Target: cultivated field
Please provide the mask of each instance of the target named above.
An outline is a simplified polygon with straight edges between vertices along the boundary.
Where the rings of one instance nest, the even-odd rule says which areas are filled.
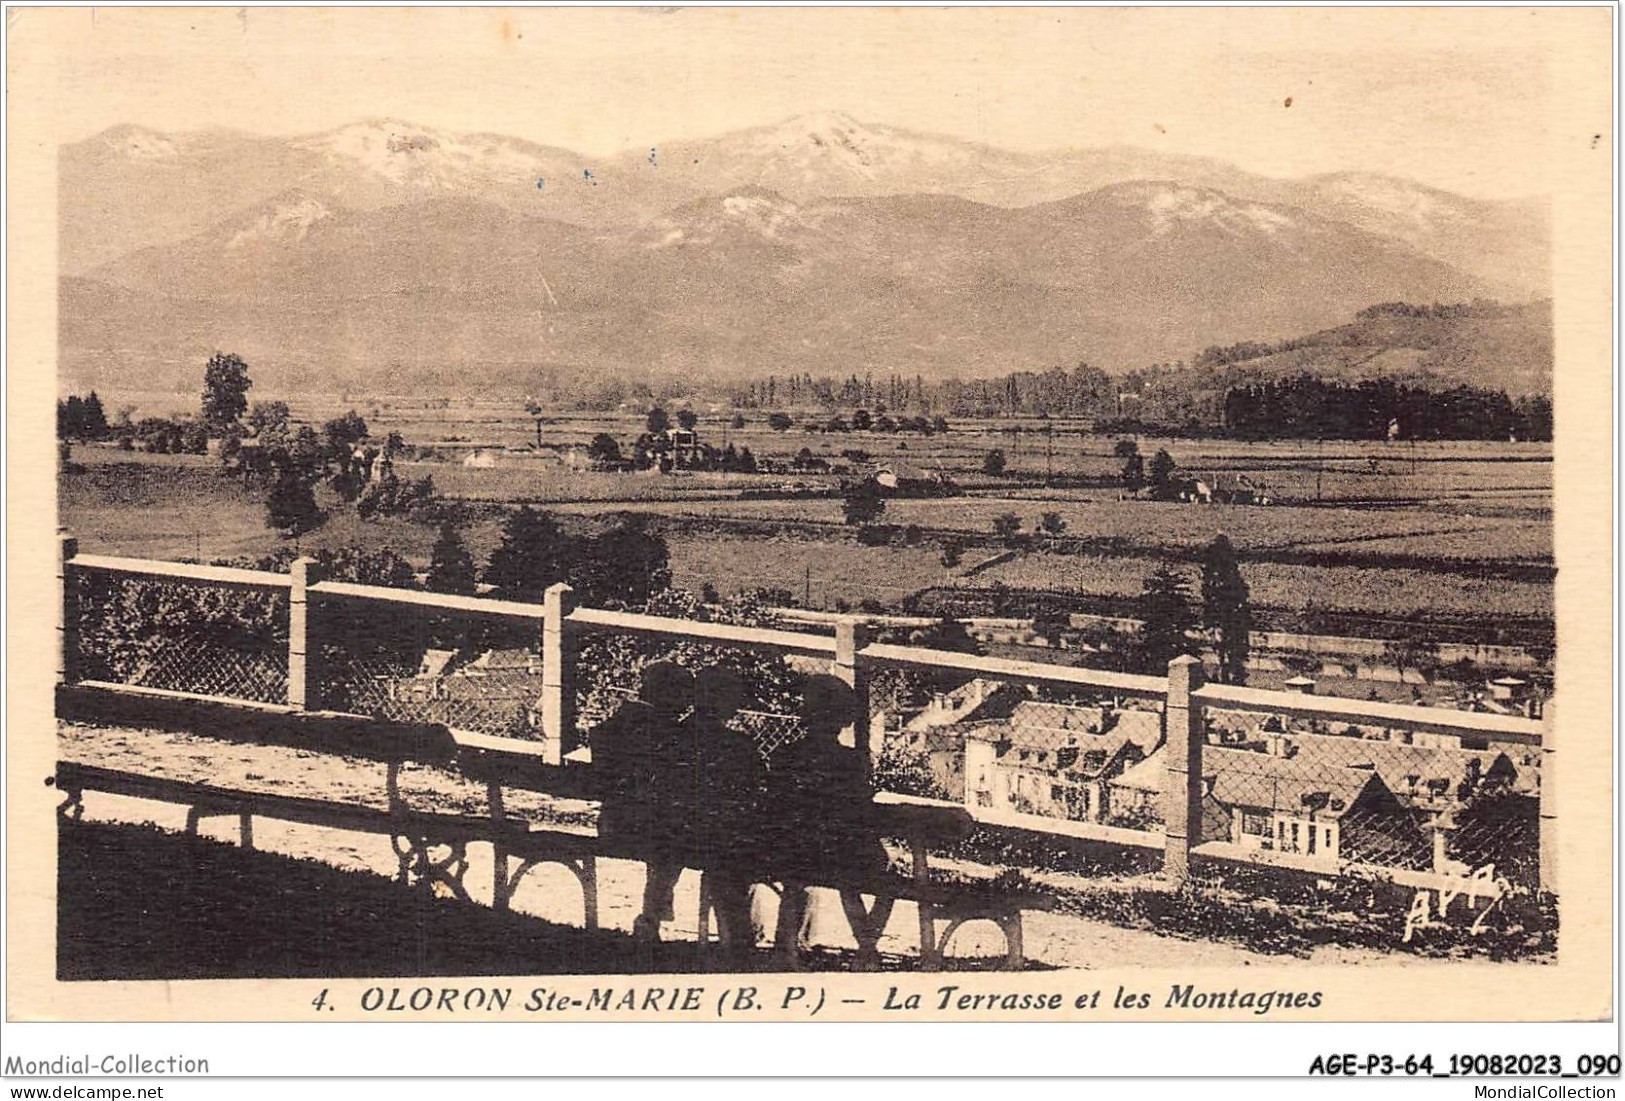
[[[1145,576],[1163,561],[1175,561],[1194,579],[1193,554],[1221,531],[1237,546],[1256,605],[1285,610],[1312,608],[1387,619],[1421,613],[1455,619],[1548,618],[1552,615],[1551,457],[1549,444],[1328,442],[1138,441],[1144,455],[1166,446],[1182,469],[1205,479],[1245,476],[1277,499],[1267,507],[1125,501],[1113,482],[1122,462],[1111,453],[1116,441],[1065,422],[964,421],[935,436],[772,431],[761,411],[744,411],[745,428],[733,428],[731,410],[701,411],[700,438],[750,448],[758,459],[787,464],[803,448],[832,461],[851,449],[953,477],[966,495],[939,499],[890,499],[881,522],[900,529],[889,546],[865,546],[843,522],[839,497],[770,496],[791,486],[836,491],[839,477],[795,474],[626,474],[573,471],[557,462],[554,449],[608,432],[628,451],[643,421],[633,414],[555,414],[536,423],[520,403],[351,398],[290,398],[295,417],[317,421],[354,407],[379,437],[393,430],[432,457],[399,463],[403,476],[431,475],[439,492],[472,505],[465,537],[478,560],[496,544],[502,510],[517,501],[542,505],[579,524],[618,510],[648,514],[669,544],[675,584],[697,590],[707,582],[723,593],[762,588],[784,589],[815,607],[897,606],[913,594],[938,587],[1034,589],[1119,599],[1136,595]],[[82,470],[61,478],[61,519],[87,550],[138,556],[216,558],[266,553],[280,541],[263,523],[263,490],[243,488],[206,457],[146,455],[97,446],[74,449]],[[362,522],[337,499],[321,497],[331,519],[300,542],[309,549],[358,543],[391,548],[425,565],[434,530],[402,520]],[[1002,550],[991,535],[994,517],[1013,512],[1030,534],[1049,511],[1065,522],[1064,534],[990,563]],[[109,411],[133,403],[139,416],[191,408],[192,395],[108,395]],[[1008,473],[996,479],[980,472],[991,448],[1005,452]],[[943,547],[966,544],[956,564],[944,565]]]

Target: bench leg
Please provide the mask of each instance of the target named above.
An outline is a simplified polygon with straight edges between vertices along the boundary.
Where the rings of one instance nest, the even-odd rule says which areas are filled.
[[[883,934],[895,902],[893,898],[876,895],[872,908],[866,905],[860,892],[844,888],[839,894],[851,929],[859,946],[855,965],[861,970],[877,970],[879,963],[878,940]]]
[[[437,860],[429,852],[437,843],[425,838],[406,835],[391,835],[391,842],[399,861],[398,881],[405,885],[415,885],[433,894],[437,885],[461,901],[472,902],[463,880],[469,866],[466,855],[466,843],[460,841],[442,842],[449,850],[447,857]]]
[[[596,931],[599,927],[599,902],[596,869],[596,857],[590,854],[582,857],[579,862],[578,877],[582,887],[584,911],[584,928],[589,931]]]
[[[57,814],[60,822],[77,822],[82,820],[84,815],[83,794],[82,788],[76,787],[67,787],[60,789],[66,798],[57,808]]]
[[[786,971],[800,971],[799,938],[806,907],[806,887],[801,884],[785,882],[781,892],[781,900],[774,943]]]
[[[1006,916],[1001,923],[1007,945],[1006,969],[1014,971],[1024,970],[1025,964],[1022,914],[1018,911]]]
[[[921,961],[921,969],[925,971],[937,971],[942,969],[942,952],[939,947],[936,930],[936,914],[934,905],[923,900],[917,903],[919,922],[919,934]],[[949,936],[953,932],[950,926]],[[942,943],[947,942],[945,937]]]
[[[709,871],[701,870],[698,894],[698,909],[696,926],[697,934],[697,961],[701,971],[709,971],[711,962],[711,953],[712,915],[716,910],[715,904],[712,894],[714,886],[713,877]],[[721,940],[721,930],[718,929],[718,939]],[[721,918],[719,913],[718,918],[720,924]]]
[[[516,869],[508,871],[512,856],[503,848],[494,848],[494,879],[497,885],[493,893],[493,908],[504,911],[510,910],[512,898],[525,874],[541,864],[556,863],[570,871],[577,879],[582,891],[585,929],[595,931],[599,926],[599,905],[595,857],[589,854],[578,858],[554,857],[522,857]]]
[[[493,874],[492,909],[499,912],[506,912],[509,908],[508,872],[509,868],[508,852],[505,843],[499,839],[492,839]],[[486,787],[489,813],[496,830],[500,831],[505,820],[505,809],[502,784],[494,779],[487,781]]]
[[[505,847],[499,842],[493,842],[492,869],[492,909],[497,912],[507,912],[509,908],[509,879],[510,859]]]
[[[411,839],[401,835],[391,835],[391,846],[397,856],[398,866],[396,881],[404,886],[411,885],[416,862],[415,848]]]
[[[1022,917],[1019,910],[1007,913],[969,913],[951,918],[940,939],[935,941],[932,951],[937,970],[945,964],[948,945],[955,933],[964,925],[973,921],[987,921],[998,925],[1006,942],[1005,970],[1024,970],[1025,962]]]

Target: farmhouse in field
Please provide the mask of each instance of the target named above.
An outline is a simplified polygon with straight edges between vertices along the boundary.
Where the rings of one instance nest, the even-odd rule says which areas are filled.
[[[633,465],[640,470],[658,470],[664,474],[678,470],[708,469],[716,463],[714,450],[701,442],[696,430],[673,425],[653,433],[645,432],[637,438],[633,446]]]
[[[926,497],[951,495],[957,491],[957,485],[942,471],[928,471],[904,462],[892,461],[877,465],[872,475],[873,479],[888,495],[903,497]]]

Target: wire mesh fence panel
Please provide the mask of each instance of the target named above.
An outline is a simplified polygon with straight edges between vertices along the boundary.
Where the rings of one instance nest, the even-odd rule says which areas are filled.
[[[869,676],[870,737],[879,736],[881,744],[873,778],[878,789],[904,795],[964,801],[965,744],[963,731],[955,728],[954,713],[961,700],[958,695],[973,677],[950,670],[923,670],[902,666],[885,665],[872,670]]]
[[[748,648],[621,632],[595,632],[580,639],[575,670],[577,726],[590,749],[595,731],[628,706],[653,704],[674,723],[688,723],[694,714],[696,700],[710,692],[727,696],[725,728],[749,736],[763,760],[798,735],[803,686],[808,676],[827,671],[827,663]],[[648,672],[656,666],[676,668],[676,675],[655,674],[656,686]]]
[[[527,621],[365,601],[323,600],[315,613],[321,616],[319,676],[321,706],[397,722],[430,724],[495,736],[539,739],[543,668],[538,625]]]
[[[1349,747],[1330,746],[1274,734],[1259,742],[1204,747],[1202,780],[1202,839],[1230,842],[1263,853],[1291,854],[1335,871],[1343,861],[1388,867],[1425,868],[1431,863],[1432,845],[1424,816],[1398,799],[1369,760],[1351,761],[1337,748],[1365,749],[1359,742]]]
[[[1156,753],[1162,737],[1161,710],[1104,697],[1058,695],[1036,689],[1021,691],[1006,700],[1000,710],[1009,712],[974,729],[967,747],[972,756],[967,774],[993,773],[986,786],[996,806],[1002,799],[1012,811],[1149,832],[1162,829],[1164,768]]]
[[[740,710],[728,724],[730,728],[750,738],[758,753],[766,761],[772,761],[784,749],[804,736],[806,728],[800,715],[779,713],[756,710]]]
[[[976,676],[965,672],[886,668],[874,674],[870,693],[882,739],[877,784],[887,790],[963,802],[974,811],[1005,812],[1150,831],[1162,829],[1161,766],[1149,762],[1161,741],[1161,712],[1153,705],[1037,683]]]
[[[1494,878],[1507,880],[1521,887],[1536,888],[1540,883],[1540,824],[1538,799],[1535,795],[1509,790],[1491,789],[1466,799],[1445,830],[1444,853],[1456,871],[1470,874],[1489,869]]]
[[[151,578],[80,570],[70,577],[77,613],[75,673],[78,678],[247,701],[279,704],[287,701],[288,661],[288,596],[285,590],[231,586],[171,578]]]
[[[1218,722],[1204,753],[1204,800],[1214,821],[1206,839],[1226,840],[1261,851],[1290,853],[1322,862],[1332,869],[1348,864],[1465,874],[1490,863],[1523,877],[1538,878],[1538,753],[1519,748],[1463,748],[1461,737],[1316,723],[1300,728],[1273,717],[1245,724]]]

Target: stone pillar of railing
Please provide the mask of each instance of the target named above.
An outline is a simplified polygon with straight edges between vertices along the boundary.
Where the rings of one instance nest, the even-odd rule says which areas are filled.
[[[313,558],[301,557],[292,563],[289,597],[288,670],[288,704],[297,711],[316,710],[321,706],[318,697],[320,651],[319,640],[310,611],[308,588],[321,580],[319,564]]]
[[[1543,735],[1537,793],[1539,837],[1538,841],[1539,885],[1543,892],[1557,893],[1557,828],[1555,824],[1557,802],[1555,768],[1556,762],[1551,743],[1552,732],[1549,726]]]
[[[78,553],[77,539],[65,533],[59,533],[59,552],[56,571],[58,628],[58,643],[56,661],[56,684],[68,684],[77,679],[79,617],[77,591],[70,575],[70,563]]]
[[[541,646],[542,670],[542,692],[540,704],[544,762],[558,766],[575,741],[575,683],[576,649],[568,624],[568,617],[576,605],[575,591],[568,584],[558,583],[546,589]]]
[[[1172,885],[1182,885],[1188,880],[1191,850],[1201,843],[1203,712],[1200,702],[1191,697],[1205,682],[1203,666],[1198,658],[1183,654],[1172,661],[1168,669],[1169,688],[1164,713],[1165,774],[1163,784],[1165,831],[1164,877]]]
[[[852,723],[843,728],[840,738],[841,744],[862,751],[871,776],[879,760],[883,745],[883,732],[877,735],[872,720],[868,676],[857,654],[868,643],[869,629],[866,623],[853,617],[836,623],[836,651],[833,673],[852,690],[853,702]]]

